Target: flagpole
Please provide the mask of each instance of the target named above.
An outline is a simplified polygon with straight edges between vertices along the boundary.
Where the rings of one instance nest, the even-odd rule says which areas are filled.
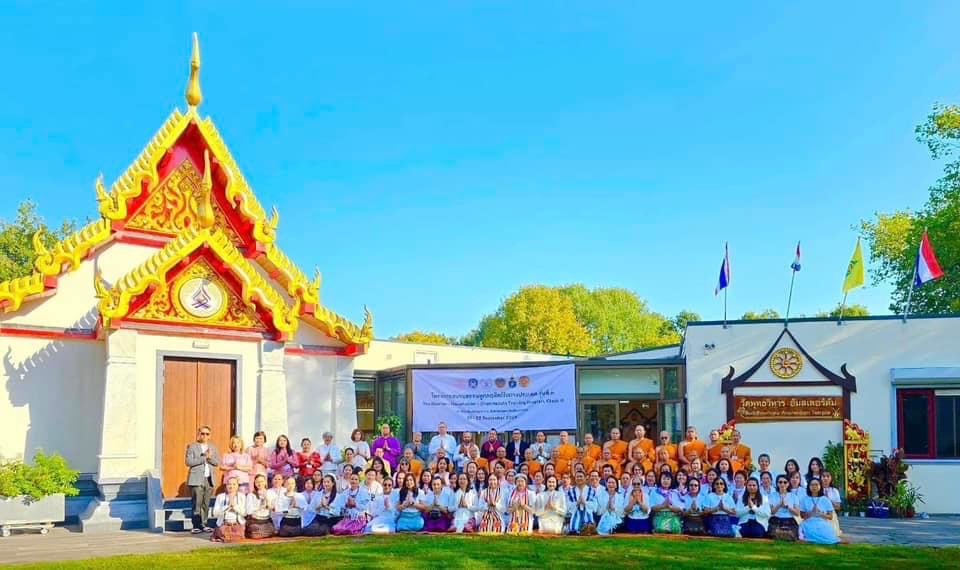
[[[789,327],[788,326],[789,317],[792,300],[792,296],[794,285],[795,278],[797,271],[793,269],[792,274],[791,281],[788,298],[788,303],[784,323],[785,328]]]
[[[903,323],[905,324],[907,321],[911,306],[913,289],[915,289],[915,283],[916,281],[918,268],[916,262],[912,278],[909,284],[909,288],[907,302],[905,311],[903,317]]]
[[[724,287],[724,307],[723,328],[726,329],[727,327],[727,291],[728,287]]]
[[[846,292],[845,292],[841,303],[839,319],[837,324],[839,325],[837,326],[842,326],[844,311],[848,293]]]

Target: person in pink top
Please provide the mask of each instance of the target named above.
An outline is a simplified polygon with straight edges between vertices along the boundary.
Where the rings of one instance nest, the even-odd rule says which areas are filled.
[[[219,467],[224,473],[223,480],[224,484],[232,479],[236,478],[238,482],[240,492],[244,494],[248,492],[250,488],[250,475],[253,470],[253,463],[250,457],[243,449],[243,441],[239,436],[235,435],[230,438],[229,447],[229,453],[224,454]]]
[[[270,453],[269,449],[265,447],[266,439],[266,435],[264,431],[259,431],[254,434],[254,441],[253,445],[247,448],[246,452],[250,457],[253,464],[253,469],[251,477],[251,481],[258,475],[262,475],[267,476],[269,464]]]
[[[296,453],[290,447],[288,438],[284,435],[280,435],[276,441],[275,449],[270,453],[269,462],[269,466],[271,474],[281,474],[286,478],[293,476],[294,470],[297,465]]]

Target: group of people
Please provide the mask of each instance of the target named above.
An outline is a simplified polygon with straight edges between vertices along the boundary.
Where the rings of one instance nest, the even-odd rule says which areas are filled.
[[[210,428],[202,426],[186,453],[194,516],[194,532],[213,532],[213,539],[226,541],[283,536],[311,536],[406,532],[472,532],[492,534],[569,534],[658,533],[797,540],[826,544],[838,543],[840,495],[819,457],[810,458],[805,474],[796,460],[788,458],[781,473],[772,471],[770,456],[760,453],[754,466],[751,450],[734,430],[731,441],[721,441],[719,431],[710,432],[710,442],[699,440],[696,428],[688,427],[684,441],[673,443],[668,432],[661,432],[655,444],[638,425],[630,442],[623,440],[619,429],[611,429],[608,440],[599,446],[588,432],[578,447],[567,432],[560,432],[558,444],[551,445],[542,431],[533,442],[526,442],[521,431],[514,430],[505,445],[493,428],[482,443],[475,442],[472,432],[463,432],[458,442],[443,423],[427,444],[418,432],[405,446],[392,434],[389,424],[382,425],[380,435],[368,445],[361,430],[354,430],[343,450],[334,444],[332,434],[323,433],[323,444],[315,447],[309,438],[302,438],[299,452],[292,449],[288,438],[281,434],[268,449],[266,434],[257,431],[252,445],[245,448],[241,437],[231,437],[229,452],[221,456],[210,441]],[[213,511],[217,528],[205,526],[217,472],[222,474],[223,491],[216,496]]]

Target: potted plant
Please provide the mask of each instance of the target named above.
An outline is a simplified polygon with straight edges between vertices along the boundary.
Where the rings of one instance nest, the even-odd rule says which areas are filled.
[[[57,454],[47,455],[38,449],[31,465],[19,460],[0,461],[0,536],[9,536],[11,528],[40,528],[43,533],[55,523],[65,521],[65,496],[75,496],[79,493],[75,486],[79,473],[69,467],[65,459]]]
[[[924,503],[924,496],[919,492],[919,488],[915,486],[907,480],[900,480],[894,489],[893,493],[888,496],[887,501],[892,511],[898,516],[905,518],[911,518],[915,516],[917,503]]]

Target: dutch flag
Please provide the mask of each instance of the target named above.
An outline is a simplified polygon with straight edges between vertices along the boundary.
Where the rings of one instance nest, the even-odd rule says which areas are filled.
[[[725,254],[722,263],[718,283],[715,289],[715,296],[719,294],[720,291],[728,287],[730,283],[731,275],[729,256],[728,244],[725,244]]]
[[[929,281],[942,277],[944,273],[939,264],[929,240],[927,232],[925,230],[920,244],[915,266],[914,287],[919,287]]]
[[[795,259],[791,265],[792,270],[795,272],[800,271],[801,267],[801,257],[800,242],[798,241],[796,248]]]

